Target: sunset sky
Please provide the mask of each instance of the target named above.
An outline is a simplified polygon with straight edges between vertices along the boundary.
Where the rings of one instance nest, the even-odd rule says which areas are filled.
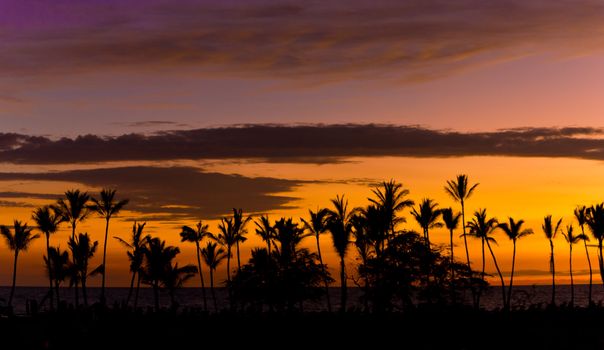
[[[366,205],[373,185],[392,178],[404,184],[415,202],[432,197],[441,207],[458,206],[442,190],[446,181],[461,173],[468,174],[472,183],[481,183],[467,205],[467,216],[480,207],[503,221],[509,216],[524,220],[536,233],[518,243],[517,280],[520,284],[549,283],[548,261],[549,245],[541,230],[542,217],[550,213],[570,225],[575,206],[604,202],[604,3],[598,0],[410,1],[232,1],[104,0],[70,1],[4,0],[0,6],[0,224],[10,225],[14,218],[31,222],[31,210],[58,199],[65,190],[79,188],[96,195],[102,187],[112,187],[132,202],[111,225],[110,236],[127,236],[134,220],[147,221],[147,231],[181,247],[180,262],[194,263],[194,247],[179,243],[179,227],[205,220],[215,232],[217,219],[236,206],[253,215],[305,217],[308,210],[331,205],[328,200],[344,192],[352,206]],[[44,285],[42,239],[20,258],[18,285]],[[125,286],[129,281],[125,251],[112,238],[108,250],[108,286]],[[561,236],[555,240],[559,282],[568,281],[568,246]],[[496,253],[504,271],[511,270],[511,242],[498,231]],[[0,245],[0,285],[9,285],[13,257],[2,241]],[[78,229],[102,241],[104,222],[93,216]],[[587,263],[582,249],[575,249],[576,281],[586,282]],[[329,235],[322,237],[329,267],[337,266]],[[50,243],[66,248],[69,228],[66,224]],[[260,242],[250,225],[243,258]],[[430,238],[445,245],[449,234],[435,229]],[[406,210],[404,229],[420,229]],[[479,264],[479,241],[469,247],[475,264]],[[597,250],[590,248],[594,265]],[[100,264],[100,253],[91,265]]]

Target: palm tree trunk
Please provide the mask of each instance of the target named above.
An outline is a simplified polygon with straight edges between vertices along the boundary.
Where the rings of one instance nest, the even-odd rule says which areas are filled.
[[[17,264],[19,250],[17,250],[19,249],[15,250],[14,259],[13,269],[12,284],[10,295],[9,297],[8,306],[11,307],[14,294],[16,285]]]
[[[53,277],[52,262],[50,257],[50,253],[49,238],[50,234],[47,232],[45,232],[46,240],[46,249],[48,262],[49,282],[50,309],[54,311],[54,306],[53,287]]]
[[[516,239],[514,239],[513,242],[513,248],[512,265],[511,269],[510,282],[508,290],[507,303],[507,308],[509,312],[509,310],[511,306],[511,299],[512,295],[513,281],[515,268],[516,248]]]
[[[592,292],[593,278],[592,267],[586,240],[583,240],[584,244],[589,270],[589,291],[588,298],[589,306],[591,306],[592,302]],[[582,227],[582,233],[584,236],[584,232]]]
[[[136,275],[136,272],[133,272],[132,275],[129,290],[126,300],[126,306],[128,306],[131,298],[134,287],[134,283]]]
[[[453,231],[451,228],[450,233],[450,255],[451,279],[453,282],[454,278],[454,266],[453,268],[454,260],[454,254],[453,235]]]
[[[231,248],[229,245],[228,249],[227,262],[227,280],[229,283],[229,289],[230,287],[231,277],[230,268],[231,252]]]
[[[604,286],[604,262],[602,254],[603,245],[602,238],[600,238],[599,240],[598,238],[598,242],[599,256],[598,254],[599,261],[599,265],[601,277]]]
[[[429,235],[429,230],[427,227],[425,230],[426,240],[429,253],[431,251],[431,247]]]
[[[241,268],[240,253],[239,241],[237,239],[236,244],[237,259],[238,269],[238,273],[242,272],[241,271]]]
[[[214,311],[217,312],[218,312],[217,300],[216,298],[214,286],[214,270],[211,266],[210,268],[210,287],[212,295],[214,306]]]
[[[554,247],[553,242],[550,238],[550,270],[552,274],[552,296],[551,305],[555,305],[556,296],[555,273]]]
[[[341,272],[340,270],[341,286],[341,300],[340,311],[342,312],[346,312],[347,292],[346,277],[344,256],[343,258],[343,255],[340,259],[340,264]]]
[[[466,232],[465,210],[464,199],[460,200],[461,205],[462,223],[462,236],[464,241],[464,245],[468,268],[470,273],[472,273],[468,246]],[[477,310],[479,307],[479,298],[480,300],[479,292],[475,289],[473,285],[471,285],[471,290],[474,306]]]
[[[136,310],[137,309],[139,293],[140,288],[141,276],[140,272],[141,271],[137,272],[137,284],[135,293],[134,306],[134,310]]]
[[[105,236],[104,237],[103,253],[102,266],[103,264],[101,289],[100,302],[103,307],[104,306],[106,305],[105,294],[105,290],[106,272],[107,268],[106,263],[106,259],[107,243],[108,235],[109,223],[110,219],[108,217],[106,220]]]
[[[573,252],[572,246],[572,242],[568,244],[570,245],[569,260],[570,277],[571,285],[571,303],[570,301],[571,307],[574,307],[574,282],[573,278],[572,259],[572,250]]]
[[[84,306],[87,307],[88,305],[87,298],[86,279],[86,272],[83,272],[82,275],[81,282],[83,299],[84,301]]]
[[[205,283],[204,281],[202,267],[200,253],[199,241],[197,239],[196,244],[197,258],[199,273],[200,278],[201,282],[202,293],[204,306],[204,311],[206,312],[208,311],[207,306],[207,300],[205,287]]]
[[[316,233],[316,237],[317,249],[318,255],[322,270],[323,276],[325,277],[324,282],[325,286],[326,298],[328,312],[332,312],[329,293],[329,286],[326,274],[325,267],[323,263],[321,251],[320,246],[320,242],[319,233]]]
[[[484,239],[481,239],[482,263],[482,267],[481,278],[484,283],[485,280],[485,267],[486,263],[485,258],[485,244]],[[479,309],[480,307],[480,300],[482,292],[480,288],[476,293],[476,298],[475,296],[476,302],[476,308]]]
[[[506,290],[504,281],[503,276],[499,267],[493,250],[488,240],[486,242],[489,250],[493,259],[493,261],[500,279],[501,283],[502,296],[503,306],[504,309],[507,308],[506,297]]]

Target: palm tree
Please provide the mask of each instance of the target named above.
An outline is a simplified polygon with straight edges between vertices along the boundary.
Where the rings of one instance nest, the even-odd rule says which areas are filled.
[[[218,224],[219,233],[216,238],[217,242],[226,248],[227,256],[226,254],[227,264],[227,281],[230,286],[231,279],[230,262],[232,254],[232,247],[236,244],[238,237],[234,229],[233,224],[233,220],[230,218],[221,218],[221,222]]]
[[[201,284],[204,307],[204,311],[208,312],[207,311],[207,302],[206,293],[200,254],[200,244],[205,237],[211,236],[211,234],[208,230],[209,225],[204,225],[200,220],[194,229],[188,226],[183,226],[180,234],[181,238],[181,242],[191,242],[195,243],[196,249],[196,253],[198,265],[198,270],[200,278]]]
[[[240,248],[240,243],[244,242],[248,239],[244,236],[247,234],[246,226],[252,219],[251,215],[245,218],[244,219],[242,209],[237,209],[233,208],[233,230],[236,237],[235,241],[237,258],[238,270],[239,274],[241,271]]]
[[[90,212],[88,204],[90,197],[87,192],[82,192],[78,189],[74,190],[69,190],[65,192],[65,197],[58,200],[55,207],[58,213],[62,216],[64,221],[69,222],[72,230],[71,239],[75,239],[77,223],[85,220]],[[79,303],[78,286],[78,280],[76,277],[73,281],[75,285],[75,289],[74,290],[76,307]]]
[[[438,204],[431,199],[423,199],[418,208],[412,208],[411,214],[415,219],[421,228],[423,229],[424,237],[428,249],[430,249],[429,229],[434,228],[442,227],[442,223],[438,222],[438,219],[441,213],[441,212],[438,208]]]
[[[49,240],[51,235],[57,232],[60,224],[63,220],[62,216],[58,214],[52,206],[44,206],[35,210],[32,217],[38,228],[46,237],[46,257],[51,256],[50,249],[50,244]],[[49,287],[50,305],[51,309],[54,309],[53,284],[53,277],[52,273],[53,271],[52,267],[48,267],[49,279]],[[52,263],[51,259],[48,263]]]
[[[592,306],[592,297],[593,275],[592,266],[590,258],[589,253],[587,242],[590,239],[585,234],[584,228],[587,223],[587,208],[584,206],[580,206],[574,209],[574,215],[581,229],[581,234],[588,238],[583,240],[585,251],[589,269],[589,290],[588,297],[589,305]]]
[[[454,251],[453,236],[454,230],[458,228],[461,216],[461,213],[454,213],[452,208],[446,208],[441,210],[442,219],[446,227],[449,231],[450,235],[450,252],[451,274],[451,279],[454,280],[454,270],[453,266],[454,260]]]
[[[594,238],[596,238],[598,242],[598,257],[599,267],[601,278],[604,285],[604,261],[602,253],[603,244],[604,236],[604,203],[601,203],[591,207],[587,211],[587,224]]]
[[[100,199],[90,198],[94,205],[90,205],[90,209],[98,213],[99,216],[105,219],[106,223],[105,228],[105,233],[103,246],[102,269],[100,270],[102,275],[100,302],[104,306],[106,302],[105,297],[106,266],[107,240],[108,236],[110,219],[115,215],[117,215],[129,201],[128,199],[117,201],[115,199],[116,189],[102,189],[99,195]]]
[[[469,235],[481,239],[482,247],[482,275],[483,281],[485,274],[485,254],[484,245],[486,244],[492,257],[495,266],[501,282],[502,292],[503,307],[507,308],[506,297],[505,284],[494,253],[490,243],[497,244],[496,240],[491,235],[497,227],[498,223],[496,218],[487,218],[486,209],[479,209],[474,214],[474,216],[471,221],[467,224],[470,230]]]
[[[566,226],[566,232],[562,231],[562,234],[569,245],[569,265],[571,285],[571,300],[570,304],[572,308],[574,305],[574,282],[573,278],[572,259],[573,244],[575,244],[582,240],[584,241],[589,238],[583,234],[575,235],[573,231],[574,231],[572,224]]]
[[[143,254],[146,244],[151,237],[149,235],[143,236],[143,231],[146,223],[138,224],[135,222],[132,228],[132,234],[129,242],[119,237],[113,237],[128,249],[127,254],[130,264],[130,271],[132,275],[128,295],[126,301],[126,305],[128,305],[133,291],[135,278],[137,282],[134,303],[134,309],[137,308],[138,297],[141,279],[141,271],[143,260]]]
[[[340,259],[341,298],[340,309],[342,313],[346,310],[347,290],[345,264],[345,258],[349,245],[353,227],[351,219],[353,213],[348,210],[348,202],[343,195],[331,200],[335,210],[330,210],[327,219],[327,227],[331,234],[334,247]]]
[[[403,185],[392,180],[382,182],[381,185],[372,189],[373,194],[377,197],[376,199],[368,198],[370,202],[381,208],[388,219],[387,226],[388,230],[386,238],[388,241],[395,233],[395,227],[397,224],[405,221],[404,217],[400,216],[397,216],[397,213],[407,207],[410,207],[414,205],[414,201],[409,199],[404,198],[410,194],[409,189],[404,189]],[[382,251],[384,248],[384,241],[382,241]]]
[[[259,218],[259,221],[255,222],[256,227],[255,231],[267,245],[267,251],[270,258],[271,252],[271,243],[274,236],[274,227],[270,224],[270,220],[267,214]]]
[[[323,275],[326,276],[325,266],[323,262],[320,246],[320,235],[327,231],[327,221],[329,210],[325,208],[319,209],[315,212],[309,209],[309,221],[304,220],[306,219],[301,218],[301,220],[304,224],[305,228],[316,238],[317,251]],[[325,287],[327,306],[328,312],[332,312],[329,293],[329,283],[326,278],[325,283]]]
[[[160,310],[159,296],[160,284],[163,280],[165,278],[166,272],[172,265],[173,259],[180,253],[180,249],[178,247],[170,246],[166,246],[166,242],[156,237],[148,239],[143,251],[144,261],[142,271],[143,283],[147,284],[152,286],[154,295],[154,303],[156,312]]]
[[[27,224],[14,219],[13,230],[5,226],[0,226],[0,233],[4,238],[10,250],[14,252],[13,272],[12,281],[12,285],[8,303],[9,308],[12,304],[16,284],[17,266],[19,251],[27,251],[32,241],[40,237],[38,236],[40,235],[32,233],[33,228],[27,226]]]
[[[512,265],[511,270],[510,281],[508,289],[507,304],[509,310],[511,303],[514,273],[515,269],[516,250],[516,246],[517,240],[528,235],[533,234],[533,229],[522,229],[523,223],[524,225],[524,220],[520,220],[516,221],[511,217],[508,218],[508,223],[500,223],[498,226],[506,235],[513,242],[513,246]]]
[[[546,237],[549,241],[550,245],[550,258],[549,263],[550,267],[550,271],[552,274],[552,299],[551,304],[555,306],[555,295],[556,291],[555,286],[555,268],[554,249],[554,245],[553,241],[560,230],[560,227],[562,222],[562,218],[558,220],[554,226],[553,224],[552,217],[553,216],[549,215],[544,218],[544,222],[542,225],[542,229]]]
[[[59,292],[60,288],[60,284],[66,279],[69,274],[70,261],[69,260],[69,255],[67,251],[61,251],[59,247],[50,247],[48,250],[47,256],[44,256],[44,261],[46,265],[49,276],[52,276],[53,281],[56,295],[57,304],[57,308],[61,307],[60,306],[60,296]]]
[[[446,185],[444,189],[446,193],[450,195],[455,201],[460,203],[461,207],[462,223],[462,235],[464,239],[464,244],[468,266],[471,270],[471,265],[466,235],[465,205],[465,203],[472,195],[474,191],[479,184],[477,183],[473,185],[469,186],[468,183],[468,176],[464,174],[460,174],[453,180],[448,180]]]
[[[92,242],[89,235],[86,233],[80,233],[74,238],[70,238],[68,245],[72,253],[73,261],[73,267],[75,271],[77,280],[81,282],[82,292],[85,307],[87,304],[87,288],[86,290],[87,277],[101,272],[102,268],[100,266],[94,270],[90,275],[88,271],[89,262],[96,252],[98,245],[98,241]]]
[[[183,266],[179,266],[178,263],[167,265],[167,268],[161,281],[161,286],[167,290],[170,297],[171,303],[171,308],[176,311],[177,305],[175,295],[176,290],[183,287],[186,282],[197,274],[198,270],[196,266],[190,264]]]
[[[214,274],[217,268],[220,264],[227,256],[224,249],[222,247],[218,247],[216,243],[212,242],[207,242],[206,247],[201,249],[201,254],[205,263],[208,267],[210,271],[210,287],[214,304],[214,310],[217,311],[218,310],[217,301],[214,288]]]

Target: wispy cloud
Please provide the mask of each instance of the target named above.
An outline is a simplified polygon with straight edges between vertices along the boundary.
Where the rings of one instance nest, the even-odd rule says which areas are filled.
[[[274,162],[306,162],[321,163],[341,161],[347,157],[368,156],[447,157],[481,155],[535,157],[565,157],[604,160],[604,130],[599,128],[579,127],[555,128],[522,128],[489,132],[464,132],[428,129],[416,126],[370,125],[251,125],[217,128],[167,131],[150,134],[132,133],[114,137],[90,135],[54,140],[44,137],[13,134],[0,134],[0,162],[28,164],[54,164],[140,160],[203,159],[247,159]]]
[[[604,3],[597,0],[530,1],[520,0],[487,1],[477,0],[445,1],[439,0],[387,1],[354,0],[345,2],[311,1],[285,1],[278,4],[263,0],[237,1],[138,1],[132,0],[75,2],[54,0],[51,7],[32,0],[11,0],[0,4],[0,49],[7,54],[0,56],[0,77],[55,73],[66,74],[124,68],[132,70],[155,68],[195,67],[216,74],[260,76],[266,78],[294,78],[311,76],[323,80],[381,76],[409,80],[433,79],[472,66],[542,51],[574,54],[601,49],[604,45]]]

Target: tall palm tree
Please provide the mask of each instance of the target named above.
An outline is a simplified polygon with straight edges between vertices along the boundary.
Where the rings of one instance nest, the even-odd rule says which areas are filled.
[[[99,199],[95,198],[91,198],[92,204],[90,207],[91,210],[96,212],[99,216],[105,219],[105,234],[103,244],[102,270],[100,270],[102,275],[100,301],[103,306],[106,304],[105,295],[106,267],[106,259],[107,243],[110,219],[114,216],[118,214],[129,201],[128,199],[118,201],[115,199],[116,189],[103,189],[99,194]]]
[[[21,251],[27,251],[32,241],[40,237],[38,236],[40,235],[32,233],[33,228],[27,226],[27,224],[17,220],[14,220],[12,232],[8,226],[0,226],[0,233],[4,238],[10,250],[14,252],[13,270],[12,281],[12,285],[8,303],[9,308],[11,306],[15,290],[16,284],[17,268],[18,256]]]
[[[69,190],[64,193],[65,197],[58,200],[55,206],[58,213],[62,216],[64,221],[69,222],[72,230],[71,239],[75,239],[77,223],[84,221],[88,216],[90,212],[89,203],[90,197],[87,192],[82,192],[78,189],[73,190]],[[73,279],[75,287],[74,289],[76,306],[79,305],[78,278]]]
[[[450,195],[455,201],[460,203],[461,207],[462,223],[462,235],[464,239],[464,244],[468,268],[471,269],[471,265],[466,235],[465,205],[465,203],[473,194],[476,188],[479,184],[478,183],[471,185],[468,184],[468,176],[464,174],[461,174],[456,176],[455,180],[448,180],[446,185],[444,189],[446,193]]]
[[[141,270],[143,261],[145,245],[151,237],[149,235],[143,236],[143,233],[146,223],[138,224],[135,221],[132,228],[132,234],[129,242],[119,237],[113,237],[128,249],[127,254],[130,264],[131,280],[128,295],[126,301],[126,305],[128,305],[133,292],[135,278],[136,280],[136,290],[134,302],[134,309],[137,308],[138,297],[141,280]]]
[[[178,247],[170,246],[166,246],[166,242],[156,237],[148,239],[143,251],[144,261],[141,273],[143,278],[143,282],[152,286],[153,290],[155,310],[156,312],[160,310],[159,294],[161,282],[165,277],[167,269],[169,269],[172,264],[174,258],[180,253],[180,249]]]
[[[601,203],[591,207],[587,211],[587,224],[593,236],[598,242],[598,260],[600,273],[603,284],[604,284],[604,259],[602,253],[603,248],[604,232],[604,203]]]
[[[176,290],[183,287],[186,282],[195,276],[198,271],[197,267],[191,264],[188,264],[184,266],[179,266],[178,263],[170,263],[167,268],[161,281],[161,286],[167,290],[170,297],[171,304],[171,308],[176,311],[177,305],[175,295]]]
[[[49,240],[51,235],[57,232],[60,224],[63,220],[62,216],[57,214],[56,210],[51,206],[44,206],[35,210],[32,217],[38,228],[46,237],[46,256],[50,257],[50,242]],[[49,287],[50,305],[51,309],[54,309],[53,284],[54,279],[52,273],[53,271],[52,267],[48,267],[49,279]],[[48,263],[53,263],[50,259]]]
[[[271,252],[271,247],[272,243],[271,243],[274,236],[274,228],[270,221],[268,215],[264,215],[259,218],[259,221],[255,222],[256,227],[255,231],[261,238],[266,244],[267,251],[270,258]]]
[[[252,221],[252,216],[244,217],[242,209],[233,208],[233,230],[236,237],[236,242],[235,240],[237,258],[238,270],[239,274],[241,271],[240,247],[240,243],[246,242],[247,238],[244,236],[248,233],[246,227],[249,222]]]
[[[496,218],[488,218],[486,211],[486,209],[479,209],[474,214],[474,216],[471,221],[467,224],[470,230],[468,234],[477,238],[481,239],[482,247],[482,275],[483,281],[485,274],[485,252],[484,247],[486,243],[493,260],[496,269],[501,282],[503,307],[507,308],[505,284],[503,276],[499,267],[493,250],[492,249],[491,243],[497,244],[496,240],[491,235],[497,227],[498,223]]]
[[[397,224],[405,221],[405,218],[397,215],[397,212],[414,205],[414,201],[406,198],[409,194],[409,190],[404,188],[402,183],[397,183],[392,179],[387,182],[385,181],[380,184],[380,186],[376,186],[372,191],[377,198],[368,198],[370,202],[381,208],[384,212],[388,220],[387,226],[388,230],[386,238],[388,241],[395,233],[395,228]],[[384,247],[384,242],[382,242],[382,251]]]
[[[454,260],[454,248],[453,237],[454,231],[458,228],[461,216],[461,213],[454,213],[452,208],[446,208],[441,210],[442,219],[446,227],[449,231],[450,235],[450,251],[451,273],[451,279],[454,280],[454,270],[453,266]]]
[[[354,214],[348,210],[348,202],[343,195],[331,200],[334,207],[334,209],[329,211],[327,222],[327,227],[331,234],[333,245],[340,259],[341,298],[340,309],[342,313],[346,310],[347,290],[345,263],[345,258],[349,245],[353,227],[351,219]]]
[[[439,204],[430,199],[425,198],[419,205],[418,208],[412,208],[411,214],[422,229],[427,247],[430,249],[429,229],[436,228],[442,227],[442,223],[437,221],[441,214],[441,210],[437,209],[438,205]]]
[[[86,307],[88,305],[87,298],[87,291],[86,287],[87,283],[87,278],[92,274],[100,273],[102,269],[101,267],[97,268],[90,274],[88,272],[89,261],[94,255],[98,247],[98,241],[92,242],[89,235],[86,233],[80,233],[74,238],[70,238],[68,245],[72,253],[73,261],[73,267],[75,271],[77,280],[81,282],[83,300]]]
[[[217,311],[218,309],[214,286],[214,274],[217,268],[220,264],[227,256],[224,249],[222,247],[218,247],[216,243],[212,242],[207,242],[206,247],[201,249],[201,254],[205,263],[208,267],[210,271],[210,288],[214,304],[214,310]]]
[[[555,296],[556,292],[555,277],[555,270],[554,247],[554,243],[553,241],[560,230],[560,228],[562,221],[561,217],[554,226],[553,221],[551,214],[544,217],[544,221],[542,225],[542,229],[546,237],[549,241],[550,245],[550,259],[549,261],[550,271],[552,275],[552,299],[551,304],[555,306]]]
[[[238,237],[234,229],[233,220],[230,218],[221,218],[221,221],[218,226],[219,232],[216,238],[217,242],[226,248],[227,270],[227,280],[230,286],[231,279],[230,262],[232,255],[232,247],[236,244]]]
[[[325,208],[319,209],[315,212],[309,209],[309,220],[307,221],[301,217],[301,220],[304,224],[305,229],[307,229],[316,239],[317,251],[323,275],[326,276],[325,266],[323,262],[320,246],[320,235],[327,231],[327,221],[329,210]],[[328,313],[332,311],[329,293],[329,283],[327,279],[324,280]]]
[[[516,251],[516,246],[517,240],[528,235],[533,234],[533,229],[523,229],[524,220],[520,220],[516,221],[511,217],[508,218],[508,223],[500,223],[498,226],[506,235],[513,243],[512,265],[511,270],[510,280],[508,289],[507,304],[509,310],[511,303],[512,291],[513,285],[513,281],[515,269]]]
[[[57,308],[60,308],[60,284],[68,277],[69,273],[70,263],[69,259],[69,255],[67,251],[61,251],[59,247],[50,247],[46,256],[44,256],[44,260],[49,276],[52,276],[53,281],[55,290],[57,304]]]
[[[190,242],[195,243],[196,249],[196,253],[198,266],[198,270],[201,284],[204,307],[204,311],[208,312],[207,311],[207,302],[205,286],[201,261],[200,252],[200,245],[204,238],[211,237],[211,233],[208,230],[208,224],[204,225],[200,220],[194,229],[188,226],[183,226],[180,234],[181,238],[181,242]]]
[[[588,238],[583,240],[585,251],[589,269],[589,288],[588,297],[589,305],[592,306],[592,298],[593,276],[593,272],[587,242],[590,238],[585,235],[585,230],[584,228],[587,223],[587,208],[584,206],[578,206],[574,211],[574,215],[581,229],[581,234]]]
[[[574,284],[572,262],[572,257],[573,245],[577,243],[582,240],[584,241],[589,238],[583,234],[575,235],[573,225],[566,225],[566,232],[562,231],[562,234],[566,241],[569,245],[569,265],[571,285],[571,300],[570,304],[572,308],[574,305]]]

